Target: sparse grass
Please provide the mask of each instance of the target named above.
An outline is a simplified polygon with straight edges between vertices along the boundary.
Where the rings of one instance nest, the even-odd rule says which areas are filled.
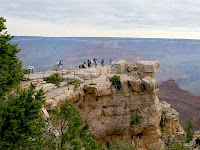
[[[75,90],[77,87],[78,89],[79,83],[79,81],[77,80],[73,80],[68,83],[74,85]]]
[[[93,83],[88,84],[91,85],[96,85],[98,84],[91,82]]]
[[[56,85],[57,86],[59,86],[62,80],[62,78],[59,73],[55,73],[44,79],[44,81],[45,79],[47,83],[52,83]]]
[[[143,120],[143,116],[137,111],[132,111],[131,114],[131,120],[130,124],[133,125],[137,125],[141,124]]]

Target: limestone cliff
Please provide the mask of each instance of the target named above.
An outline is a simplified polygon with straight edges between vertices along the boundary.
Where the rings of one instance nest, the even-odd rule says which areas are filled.
[[[37,79],[42,74],[35,75],[33,74],[28,77],[36,84],[38,89],[42,87],[46,93],[46,104],[45,108],[49,111],[60,104],[67,99],[68,99],[74,103],[80,111],[85,121],[89,122],[91,131],[95,139],[100,143],[104,144],[108,141],[114,144],[119,140],[128,140],[140,150],[151,148],[160,148],[164,147],[164,142],[161,136],[161,131],[165,132],[169,131],[173,134],[183,131],[179,124],[177,115],[169,115],[165,119],[166,126],[161,128],[160,125],[163,105],[161,105],[157,96],[158,90],[158,84],[154,77],[159,66],[159,62],[155,61],[140,61],[139,59],[129,63],[123,61],[117,62],[114,69],[110,69],[110,66],[84,69],[78,69],[71,71],[63,71],[62,74],[67,80],[63,82],[59,88],[52,84],[46,83],[41,79]],[[121,79],[121,89],[116,89],[109,80],[114,75],[119,75]],[[73,85],[69,85],[69,81],[75,78],[80,80],[80,84],[77,88]],[[43,110],[44,114],[48,117],[47,111]],[[167,105],[168,112],[172,111]],[[176,114],[177,113],[174,109],[172,113]],[[127,67],[129,70],[127,73]]]

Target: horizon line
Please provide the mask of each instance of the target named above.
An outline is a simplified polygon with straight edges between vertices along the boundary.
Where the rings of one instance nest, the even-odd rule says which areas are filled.
[[[97,37],[99,36],[90,36],[92,37],[88,36],[89,37],[85,36],[43,36],[27,35],[12,35],[15,37],[35,37],[50,38],[114,38],[129,39],[158,39],[173,40],[198,40],[196,41],[200,40],[200,39],[184,38],[171,38],[159,37],[161,38],[155,37],[115,37],[109,36],[111,37],[105,36],[106,37],[101,36]]]

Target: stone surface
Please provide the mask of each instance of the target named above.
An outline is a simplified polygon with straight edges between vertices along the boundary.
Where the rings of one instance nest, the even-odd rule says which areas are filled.
[[[175,109],[171,108],[171,105],[166,102],[162,102],[161,105],[162,111],[161,124],[164,124],[161,127],[162,133],[165,135],[170,134],[174,139],[179,140],[177,141],[183,140],[185,133],[181,126],[180,127],[179,120],[179,114]]]
[[[41,109],[41,110],[43,118],[46,120],[49,118],[49,115],[47,111],[43,106]]]
[[[146,89],[149,94],[155,94],[158,90],[158,82],[156,81],[157,80],[151,77],[148,76],[142,79],[142,84],[143,84],[145,89]]]
[[[123,60],[121,60],[115,63],[116,73],[119,74],[124,73],[126,71],[127,67],[127,62]]]
[[[135,92],[141,92],[142,90],[142,81],[139,79],[135,79],[137,80],[129,81],[131,85],[132,90]]]
[[[140,61],[137,63],[137,67],[138,66],[140,71],[147,73],[152,73],[157,71],[157,70],[160,66],[160,65],[158,61]]]

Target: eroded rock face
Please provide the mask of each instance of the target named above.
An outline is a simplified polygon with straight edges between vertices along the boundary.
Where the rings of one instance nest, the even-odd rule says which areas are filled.
[[[120,61],[116,66],[115,73],[121,77],[121,90],[115,90],[110,81],[109,78],[115,74],[111,74],[112,70],[109,70],[107,66],[100,68],[91,68],[84,72],[84,69],[79,72],[76,69],[76,74],[78,74],[78,78],[90,76],[91,72],[97,74],[91,79],[84,78],[84,82],[80,84],[76,89],[73,85],[69,85],[66,81],[62,83],[60,87],[56,87],[51,84],[47,84],[42,81],[38,81],[38,87],[44,87],[46,94],[46,109],[50,110],[59,105],[67,99],[74,103],[80,111],[85,121],[89,122],[91,131],[95,139],[99,142],[103,144],[109,141],[111,143],[115,144],[119,140],[128,140],[140,150],[145,150],[151,148],[161,148],[165,145],[161,138],[161,132],[160,125],[162,110],[161,105],[157,96],[158,86],[157,82],[154,77],[155,73],[159,66],[159,62],[145,61],[136,60],[130,64],[124,61]],[[165,126],[170,128],[171,133],[175,133],[179,126],[178,121],[176,122],[177,126],[174,127],[169,118],[169,125]],[[68,74],[64,75],[65,78],[71,78],[75,76],[72,71],[72,75]],[[132,71],[127,74],[124,70],[129,66]],[[163,130],[167,130],[164,127]]]
[[[162,112],[161,123],[160,121],[161,131],[162,131],[164,140],[168,141],[167,140],[169,134],[170,135],[175,139],[179,141],[184,139],[183,138],[185,134],[185,133],[182,127],[180,126],[179,121],[179,114],[176,110],[171,107],[171,105],[166,102],[162,102],[161,104]]]

